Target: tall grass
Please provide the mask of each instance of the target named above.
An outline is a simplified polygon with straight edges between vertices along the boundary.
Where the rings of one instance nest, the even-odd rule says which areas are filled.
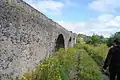
[[[105,45],[102,44],[102,45],[95,46],[86,44],[84,43],[78,43],[75,48],[71,48],[67,50],[61,49],[57,52],[53,54],[54,55],[48,57],[33,71],[25,73],[21,78],[21,80],[101,80],[101,73],[100,68],[102,65],[106,56],[106,54],[109,48]]]
[[[78,53],[76,49],[72,48],[67,50],[60,49],[59,52],[54,53],[54,55],[49,57],[50,58],[47,58],[43,61],[41,65],[37,67],[35,71],[30,72],[26,73],[23,75],[21,80],[71,80],[75,79],[76,71],[72,71],[72,70],[76,70],[73,68],[75,68],[77,64],[76,60],[77,62]],[[71,70],[73,73],[74,73],[72,77],[71,75]]]
[[[80,76],[81,74],[80,80],[101,80],[101,73],[99,68],[95,61],[91,58],[85,50],[83,50],[82,54],[81,52],[80,61],[81,64],[80,65],[81,72],[80,70]]]
[[[108,52],[109,48],[109,46],[108,48],[106,44],[97,44],[97,46],[87,44],[83,43],[80,43],[75,46],[80,49],[81,49],[81,48],[85,50],[87,51],[85,52],[87,52],[89,56],[91,56],[98,65],[100,68],[101,68],[104,62]]]

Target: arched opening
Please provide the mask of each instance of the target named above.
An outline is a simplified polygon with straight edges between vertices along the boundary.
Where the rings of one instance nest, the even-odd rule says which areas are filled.
[[[61,34],[60,34],[57,39],[56,42],[55,50],[59,50],[61,48],[65,48],[64,39],[63,35]]]
[[[68,43],[68,48],[72,47],[71,46],[71,43],[72,39],[70,36]]]
[[[71,42],[71,38],[70,36],[69,42]]]

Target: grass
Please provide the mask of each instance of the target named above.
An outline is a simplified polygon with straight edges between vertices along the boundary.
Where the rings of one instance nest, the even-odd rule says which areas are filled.
[[[87,52],[89,56],[91,56],[100,68],[102,67],[104,62],[109,49],[109,47],[108,47],[104,44],[99,44],[96,46],[83,43],[79,43],[77,46],[77,48],[86,50],[86,52]]]
[[[82,44],[77,44],[75,48],[71,48],[66,50],[62,49],[61,49],[57,52],[53,54],[54,55],[48,57],[44,60],[43,61],[34,71],[28,72],[23,75],[20,80],[101,80],[101,75],[100,66],[101,68],[104,61],[109,48],[105,45],[104,44],[95,46],[91,45],[89,45],[84,43]]]
[[[101,73],[99,68],[95,61],[88,55],[86,51],[83,50],[82,54],[81,52],[80,63],[81,63],[80,67],[81,71],[80,70],[81,79],[79,80],[101,80]]]
[[[89,56],[85,50],[81,49],[78,49],[72,48],[65,51],[66,50],[58,50],[60,51],[56,53],[52,56],[49,56],[51,57],[45,59],[40,66],[37,67],[35,71],[30,72],[26,73],[22,76],[21,80],[101,80],[101,73],[98,66],[97,65],[93,59]]]
[[[52,56],[49,56],[51,57],[45,59],[40,66],[37,67],[35,71],[30,72],[26,73],[22,76],[21,80],[70,80],[70,77],[71,79],[75,76],[71,77],[70,76],[71,76],[70,73],[73,68],[75,68],[75,67],[77,64],[77,57],[76,59],[78,52],[77,54],[76,49],[71,48],[71,49],[66,50],[60,49],[62,50],[58,50],[60,51],[56,53]]]

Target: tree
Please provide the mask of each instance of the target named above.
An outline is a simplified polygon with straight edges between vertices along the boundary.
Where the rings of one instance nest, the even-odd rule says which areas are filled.
[[[99,43],[99,37],[97,35],[93,34],[91,37],[91,39],[90,43],[94,45],[97,45],[95,44]]]
[[[110,47],[111,46],[116,42],[113,41],[118,40],[120,40],[120,32],[117,32],[111,36],[110,37],[107,41],[107,45]]]

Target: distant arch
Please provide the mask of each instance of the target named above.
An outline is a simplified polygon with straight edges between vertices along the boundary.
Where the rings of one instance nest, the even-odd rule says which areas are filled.
[[[68,48],[72,47],[71,46],[71,43],[72,39],[71,36],[68,41]]]
[[[59,50],[61,48],[65,48],[64,39],[63,35],[61,34],[60,34],[57,39],[56,42],[55,50]]]
[[[69,41],[70,43],[72,38],[70,36]]]

